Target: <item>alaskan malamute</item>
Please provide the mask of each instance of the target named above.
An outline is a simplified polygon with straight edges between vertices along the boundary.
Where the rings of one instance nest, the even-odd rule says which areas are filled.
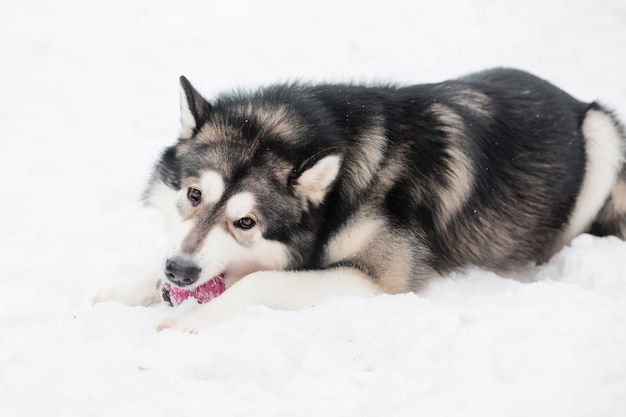
[[[597,103],[583,103],[545,81],[527,73],[509,69],[495,69],[440,83],[405,87],[385,86],[281,84],[248,93],[236,92],[207,101],[181,76],[181,138],[162,154],[145,193],[145,201],[165,214],[172,243],[157,275],[111,297],[137,304],[177,289],[208,289],[215,298],[182,317],[159,325],[192,331],[230,316],[255,303],[277,308],[298,308],[332,295],[416,292],[434,278],[469,265],[507,274],[530,264],[544,262],[580,232],[626,236],[625,132],[612,113]]]

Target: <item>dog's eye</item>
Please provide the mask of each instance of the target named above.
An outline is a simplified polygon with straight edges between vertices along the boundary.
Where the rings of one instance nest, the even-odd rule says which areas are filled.
[[[193,206],[197,206],[200,203],[202,194],[200,190],[196,188],[190,187],[189,187],[187,191],[187,197]]]
[[[247,230],[248,229],[250,229],[256,225],[256,221],[253,218],[249,217],[243,217],[235,222],[235,226],[239,228]]]

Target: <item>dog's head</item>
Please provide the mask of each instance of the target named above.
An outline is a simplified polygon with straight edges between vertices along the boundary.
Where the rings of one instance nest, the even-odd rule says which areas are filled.
[[[280,89],[249,95],[224,96],[212,105],[202,97],[185,78],[181,76],[181,133],[177,144],[166,149],[156,166],[145,196],[147,203],[159,209],[167,220],[172,247],[164,266],[165,277],[176,286],[192,288],[222,276],[228,286],[247,274],[261,270],[278,270],[301,267],[311,255],[319,226],[319,217],[325,197],[338,176],[342,160],[339,150],[333,143],[333,135],[308,127],[306,118],[295,108],[286,105]]]

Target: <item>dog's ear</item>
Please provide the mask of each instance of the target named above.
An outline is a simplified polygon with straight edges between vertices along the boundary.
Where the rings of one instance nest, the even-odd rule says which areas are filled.
[[[180,139],[188,139],[194,136],[206,120],[211,111],[211,105],[204,99],[184,76],[180,76],[180,83],[181,87],[180,94],[181,124]]]
[[[331,186],[336,180],[340,170],[342,161],[342,155],[337,152],[325,152],[320,154],[315,155],[304,162],[299,169],[295,170],[290,180],[291,186],[295,194],[309,201],[316,207],[322,203]]]

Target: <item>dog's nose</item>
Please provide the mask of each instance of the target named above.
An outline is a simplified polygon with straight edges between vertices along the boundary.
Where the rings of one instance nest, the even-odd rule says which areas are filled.
[[[165,266],[165,275],[169,281],[180,287],[188,286],[194,283],[199,279],[201,268],[192,260],[180,257],[175,257],[167,260]]]

